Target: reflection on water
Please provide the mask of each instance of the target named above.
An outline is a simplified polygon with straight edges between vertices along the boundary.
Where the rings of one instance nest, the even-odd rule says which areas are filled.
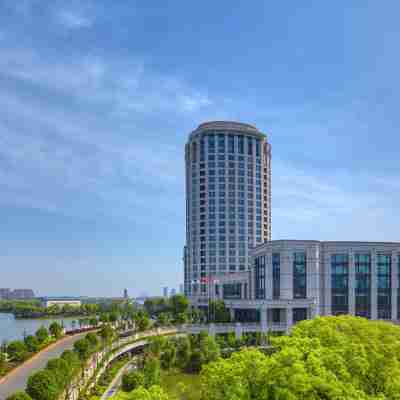
[[[12,314],[6,314],[0,313],[0,345],[4,340],[8,341],[16,339],[23,339],[24,335],[34,334],[39,327],[43,326],[47,327],[55,320],[63,324],[66,329],[70,329],[73,325],[73,321],[77,321],[75,327],[78,327],[77,318],[51,319],[15,319]]]

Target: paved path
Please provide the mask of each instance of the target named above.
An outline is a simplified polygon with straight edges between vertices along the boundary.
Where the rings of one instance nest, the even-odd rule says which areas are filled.
[[[5,400],[10,395],[17,391],[25,389],[29,376],[45,367],[48,361],[53,358],[60,356],[63,351],[72,348],[75,342],[85,336],[87,332],[69,336],[68,336],[59,341],[40,352],[17,368],[9,373],[6,377],[0,380],[0,400]]]
[[[101,400],[105,400],[109,399],[115,395],[119,389],[122,383],[122,377],[124,373],[134,368],[135,359],[127,362],[120,370],[109,385],[105,392],[104,393],[101,398]]]

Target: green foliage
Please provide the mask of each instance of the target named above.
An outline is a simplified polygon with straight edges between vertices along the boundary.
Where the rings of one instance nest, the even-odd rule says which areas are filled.
[[[49,339],[49,334],[48,330],[44,327],[42,326],[37,330],[35,334],[40,344],[42,344],[47,341],[48,337]]]
[[[60,324],[54,321],[49,327],[49,331],[51,335],[57,339],[58,339],[62,336],[62,332],[63,332],[62,328]]]
[[[142,315],[138,320],[137,318],[136,324],[137,322],[137,327],[139,331],[143,331],[147,330],[150,326],[150,320],[148,316],[146,315]]]
[[[271,338],[275,351],[272,355],[268,356],[255,349],[246,349],[236,353],[227,359],[220,359],[203,367],[201,374],[203,388],[203,398],[209,400],[236,399],[246,399],[267,400],[271,399],[350,400],[369,400],[400,399],[400,327],[387,322],[371,321],[360,318],[348,316],[318,318],[301,322],[294,327],[291,335]]]
[[[143,369],[144,379],[144,387],[149,388],[154,385],[158,385],[160,382],[160,362],[158,358],[154,357],[149,357],[145,360],[145,364]]]
[[[40,345],[39,341],[36,336],[30,335],[29,335],[25,337],[24,342],[29,352],[36,352],[40,349]]]
[[[94,348],[98,346],[99,342],[98,336],[95,333],[91,332],[86,335],[86,338],[88,342],[89,342],[91,347]]]
[[[224,323],[226,323],[231,322],[230,311],[225,306],[225,304],[223,300],[213,300],[209,302],[209,318],[211,322]]]
[[[70,372],[70,367],[66,360],[62,358],[58,358],[49,360],[47,364],[46,369],[52,373],[55,379],[56,384],[60,391],[64,389],[69,382]]]
[[[19,391],[8,397],[7,398],[6,400],[32,400],[31,396],[30,396],[25,392]]]
[[[171,368],[175,365],[176,361],[176,348],[174,345],[170,345],[165,347],[160,359],[162,368],[167,370]]]
[[[167,339],[165,337],[161,336],[154,336],[149,339],[148,354],[158,358],[161,354],[163,350],[167,343]]]
[[[191,344],[189,338],[186,336],[182,337],[178,337],[175,341],[176,349],[176,363],[177,367],[183,370],[185,370],[190,360],[191,350]]]
[[[169,400],[169,399],[168,395],[164,392],[162,388],[158,386],[153,386],[148,389],[144,388],[145,387],[140,387],[131,392],[129,399],[136,400]]]
[[[144,385],[144,374],[141,372],[137,371],[133,371],[123,375],[122,380],[122,390],[126,392],[130,392],[135,389],[139,387]]]
[[[101,328],[99,335],[103,340],[107,342],[111,341],[115,334],[115,333],[112,327],[108,324],[104,324]]]
[[[65,360],[67,364],[68,364],[70,369],[69,372],[69,379],[71,380],[72,377],[77,370],[79,370],[81,364],[79,356],[77,353],[71,350],[65,350],[61,355],[61,359]]]
[[[57,400],[59,393],[59,389],[57,385],[56,379],[52,372],[45,369],[36,373],[29,377],[26,392],[31,396],[33,400]]]
[[[86,338],[82,338],[74,343],[74,351],[76,351],[79,356],[80,360],[85,360],[89,357],[90,353],[90,343]]]
[[[27,347],[24,342],[23,342],[19,340],[15,340],[15,341],[10,342],[7,347],[7,353],[10,358],[16,361],[23,361],[27,355],[28,351]]]
[[[6,361],[6,355],[2,352],[0,350],[0,372],[3,367]]]

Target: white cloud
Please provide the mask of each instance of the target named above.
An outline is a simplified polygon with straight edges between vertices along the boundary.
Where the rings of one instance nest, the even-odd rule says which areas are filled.
[[[69,29],[75,29],[88,28],[92,26],[94,22],[91,18],[76,11],[67,9],[61,9],[56,12],[56,20],[62,25]]]

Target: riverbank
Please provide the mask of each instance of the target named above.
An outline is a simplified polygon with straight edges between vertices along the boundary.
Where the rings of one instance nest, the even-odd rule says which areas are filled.
[[[75,328],[79,328],[79,323],[76,318],[71,317],[67,318],[59,318],[55,317],[36,319],[16,319],[12,313],[0,313],[0,345],[5,342],[9,342],[13,340],[20,340],[29,335],[34,335],[39,328],[43,326],[48,328],[52,322],[57,322],[67,330],[71,330]]]

